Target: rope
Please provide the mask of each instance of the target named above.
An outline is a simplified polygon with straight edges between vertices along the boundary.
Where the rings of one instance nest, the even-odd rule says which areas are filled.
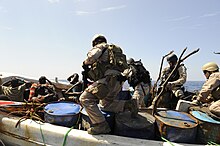
[[[45,141],[45,140],[41,126],[41,123],[40,126],[40,130],[43,142],[44,146],[46,146]]]
[[[211,141],[212,142],[208,142],[208,145],[215,146],[220,146],[220,145],[216,143]]]
[[[0,144],[1,142],[2,146],[6,146],[5,145],[1,139],[0,140]]]
[[[172,146],[175,146],[173,143],[163,137],[161,137],[161,139],[168,143]]]
[[[67,132],[64,136],[64,138],[62,146],[65,146],[66,145],[67,137],[69,133],[74,127],[73,125]],[[80,119],[80,115],[81,115],[79,112],[79,115],[77,121],[75,125],[78,125]],[[79,110],[81,111],[83,109]]]
[[[73,125],[67,132],[64,137],[63,143],[62,146],[65,146],[66,144],[67,137],[69,133],[74,127]]]

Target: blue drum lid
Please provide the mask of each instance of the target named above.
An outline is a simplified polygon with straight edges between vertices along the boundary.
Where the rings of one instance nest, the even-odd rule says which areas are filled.
[[[53,103],[49,103],[46,107],[45,105],[44,111],[49,114],[52,115],[62,115],[60,116],[77,114],[80,112],[81,106],[78,104],[71,102],[55,102]]]
[[[192,116],[190,114],[176,111],[169,110],[167,111],[159,111],[155,117],[160,121],[166,124],[167,125],[171,125],[175,127],[188,128],[194,127],[198,125],[198,124],[195,118]]]
[[[190,116],[189,114],[181,112],[169,110],[165,111],[161,111],[157,113],[162,117],[164,117],[177,120],[181,120],[195,122]]]
[[[208,122],[216,124],[220,124],[220,121],[218,121],[212,118],[205,113],[198,111],[192,111],[191,114],[196,118],[202,121]]]

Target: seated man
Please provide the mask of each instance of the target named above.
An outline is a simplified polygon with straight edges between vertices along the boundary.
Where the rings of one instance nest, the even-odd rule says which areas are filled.
[[[54,85],[44,76],[41,76],[39,79],[38,83],[36,83],[32,84],[31,88],[30,89],[29,99],[27,100],[35,102],[45,103],[53,101],[58,101],[58,99],[55,89]]]
[[[0,94],[2,94],[4,95],[0,97],[0,99],[4,100],[8,100],[21,102],[25,100],[24,99],[26,89],[30,88],[31,84],[31,83],[26,81],[26,82],[15,77],[13,77],[10,81],[6,82],[1,85],[0,86]]]

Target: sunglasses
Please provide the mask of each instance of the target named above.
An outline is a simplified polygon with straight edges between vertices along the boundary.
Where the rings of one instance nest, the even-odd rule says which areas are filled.
[[[205,74],[209,71],[204,70],[203,73],[204,74]]]

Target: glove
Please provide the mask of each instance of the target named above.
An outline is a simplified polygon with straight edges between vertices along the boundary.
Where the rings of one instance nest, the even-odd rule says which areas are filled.
[[[197,95],[193,95],[191,100],[196,100],[197,99]]]
[[[89,71],[89,65],[87,65],[83,62],[82,68],[86,71]]]
[[[202,105],[201,102],[196,99],[197,100],[193,100],[192,103],[194,105]]]
[[[173,86],[174,85],[170,82],[168,82],[166,86],[167,91],[168,90],[172,90]]]

